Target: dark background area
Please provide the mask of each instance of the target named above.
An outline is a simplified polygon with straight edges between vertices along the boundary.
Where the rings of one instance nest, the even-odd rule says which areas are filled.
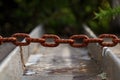
[[[119,32],[119,24],[115,24],[116,28],[111,28],[111,24],[112,26],[113,27],[116,22],[116,21],[115,17],[114,23],[112,18],[100,20],[101,19],[93,19],[96,17],[95,12],[99,13],[101,9],[106,10],[112,7],[113,9],[115,6],[113,0],[0,0],[0,35],[5,36],[9,36],[13,34],[13,33],[22,32],[28,33],[35,27],[39,24],[43,24],[47,33],[51,33],[61,35],[61,36],[65,35],[69,36],[73,34],[77,34],[82,33],[82,24],[87,24],[96,34],[112,32],[114,31]],[[112,25],[111,23],[112,20]]]

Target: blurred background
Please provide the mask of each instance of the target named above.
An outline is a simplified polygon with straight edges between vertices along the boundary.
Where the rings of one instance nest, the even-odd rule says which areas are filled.
[[[85,24],[89,26],[96,34],[107,33],[119,33],[120,27],[120,21],[119,16],[120,10],[119,3],[120,5],[120,0],[0,0],[0,34],[3,36],[9,36],[17,32],[23,32],[28,33],[34,28],[38,25],[41,24],[43,25],[47,33],[51,33],[56,34],[63,36],[69,36],[73,34],[76,34],[83,33],[83,24]]]

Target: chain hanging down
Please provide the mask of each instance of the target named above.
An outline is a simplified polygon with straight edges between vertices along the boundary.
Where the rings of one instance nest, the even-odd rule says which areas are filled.
[[[51,34],[44,34],[42,37],[38,38],[32,38],[28,35],[30,34],[22,33],[16,33],[14,34],[10,37],[4,37],[0,36],[0,44],[7,42],[11,42],[17,46],[26,46],[30,44],[31,43],[39,43],[44,46],[47,47],[55,47],[59,45],[61,43],[67,43],[71,45],[73,47],[85,47],[90,43],[97,43],[102,46],[112,47],[118,44],[119,42],[120,44],[120,40],[116,35],[112,34],[102,34],[97,38],[89,38],[88,36],[80,34],[81,35],[72,35],[70,38],[66,39],[61,39],[59,36]],[[22,42],[17,39],[20,38],[25,38],[25,42]],[[104,40],[105,38],[112,39],[112,41],[110,42],[108,42]],[[48,42],[47,39],[52,39],[55,41],[51,42]],[[79,43],[75,41],[78,39],[82,40],[83,41]]]

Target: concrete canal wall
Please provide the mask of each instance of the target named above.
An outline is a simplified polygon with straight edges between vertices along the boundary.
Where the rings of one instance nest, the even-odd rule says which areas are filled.
[[[24,66],[23,61],[25,63],[27,60],[30,54],[34,52],[36,49],[38,44],[37,43],[35,44],[32,43],[28,46],[22,47],[22,51],[21,50],[19,46],[14,49],[3,61],[0,65],[0,80],[22,80],[23,73],[24,69]],[[30,34],[31,37],[35,38],[36,36],[36,38],[40,37],[43,33],[43,30],[41,25],[40,25],[34,29]],[[21,57],[21,52],[23,53]],[[23,60],[20,59],[23,57]]]
[[[37,50],[38,46],[38,43],[32,43],[28,46],[22,47],[22,51],[21,48],[19,46],[12,51],[0,65],[0,80],[22,80],[23,75],[24,71],[24,64],[28,59],[29,55],[33,53]],[[120,78],[119,74],[120,72],[120,62],[119,58],[110,48],[106,47],[103,48],[96,43],[93,43],[89,44],[87,48],[88,48],[88,51],[90,55],[96,62],[98,64],[101,66],[101,70],[103,70],[103,72],[107,74],[108,80],[119,80]],[[41,25],[37,27],[31,32],[30,36],[34,38],[37,38],[41,36],[44,32]],[[88,33],[89,37],[95,38],[96,36],[89,28],[85,27],[86,33],[87,35]],[[64,80],[65,78],[64,79],[63,78],[59,76],[55,77],[53,75],[54,80],[57,80],[58,78],[62,80],[62,78]],[[41,76],[39,76],[39,80],[41,77],[41,80],[43,79],[43,78],[47,80],[48,80],[49,75],[48,77],[43,76],[45,77],[42,78]],[[37,77],[34,76],[29,76],[30,79],[33,80]],[[72,80],[71,77],[69,78]],[[65,77],[68,78],[68,76]]]
[[[96,43],[92,43],[88,45],[88,51],[90,55],[101,67],[102,70],[104,70],[102,71],[106,73],[106,77],[108,77],[108,80],[119,80],[120,78],[120,74],[119,76],[120,70],[120,59],[116,53],[119,53],[120,52],[119,47],[120,49],[119,43],[115,48],[113,47],[114,48],[103,47],[103,48]],[[96,38],[96,35],[86,26],[84,27],[86,31],[87,32],[89,32],[85,34],[89,35],[89,37]]]

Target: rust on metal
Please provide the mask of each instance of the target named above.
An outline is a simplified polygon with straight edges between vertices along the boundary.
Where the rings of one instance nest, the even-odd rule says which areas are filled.
[[[55,47],[59,45],[61,43],[67,43],[71,45],[73,47],[85,47],[90,43],[99,43],[99,45],[103,46],[104,48],[104,46],[108,47],[112,47],[118,44],[119,42],[120,44],[120,40],[116,35],[112,34],[102,34],[97,38],[90,38],[86,35],[81,34],[79,35],[73,35],[71,36],[67,39],[62,39],[58,36],[53,34],[45,34],[40,38],[32,38],[28,35],[30,34],[22,33],[16,33],[14,34],[10,37],[2,37],[0,34],[0,44],[7,42],[10,42],[16,45],[17,46],[26,46],[30,44],[31,43],[39,43],[44,46],[47,47]],[[22,42],[17,39],[20,38],[25,38],[25,42]],[[112,39],[112,41],[110,42],[105,41],[104,38]],[[77,44],[76,39],[82,39],[82,42],[78,43]],[[51,42],[47,41],[47,39],[53,39],[53,41]]]
[[[22,68],[24,72],[26,66],[25,65],[24,59],[23,56],[23,50],[21,46],[19,46],[20,50],[20,55],[22,64]]]
[[[118,41],[118,37],[116,35],[112,34],[102,34],[98,37],[101,38],[111,38],[112,40],[112,42],[105,42],[103,41],[98,43],[102,46],[110,46],[110,47],[114,46],[118,43],[117,39]]]
[[[54,42],[59,43],[66,43],[73,44],[74,42],[74,40],[72,39],[58,39]]]
[[[74,43],[70,44],[72,47],[86,47],[88,44],[89,43],[84,41],[84,40],[89,39],[86,35],[74,35],[69,38],[74,40]],[[75,39],[83,39],[83,42],[81,43],[75,43]]]
[[[18,33],[14,34],[11,36],[17,39],[17,37],[22,37],[29,38],[31,37],[27,34],[23,33]],[[30,42],[29,41],[23,42],[19,42],[19,40],[17,40],[14,42],[12,43],[18,46],[25,46],[30,44]]]
[[[56,35],[50,34],[46,34],[41,37],[46,40],[50,38],[54,39],[54,42],[55,43],[49,43],[45,41],[40,43],[42,44],[41,45],[45,46],[46,48],[46,46],[49,47],[55,47],[59,45],[59,43],[55,42],[55,40],[61,39]]]

